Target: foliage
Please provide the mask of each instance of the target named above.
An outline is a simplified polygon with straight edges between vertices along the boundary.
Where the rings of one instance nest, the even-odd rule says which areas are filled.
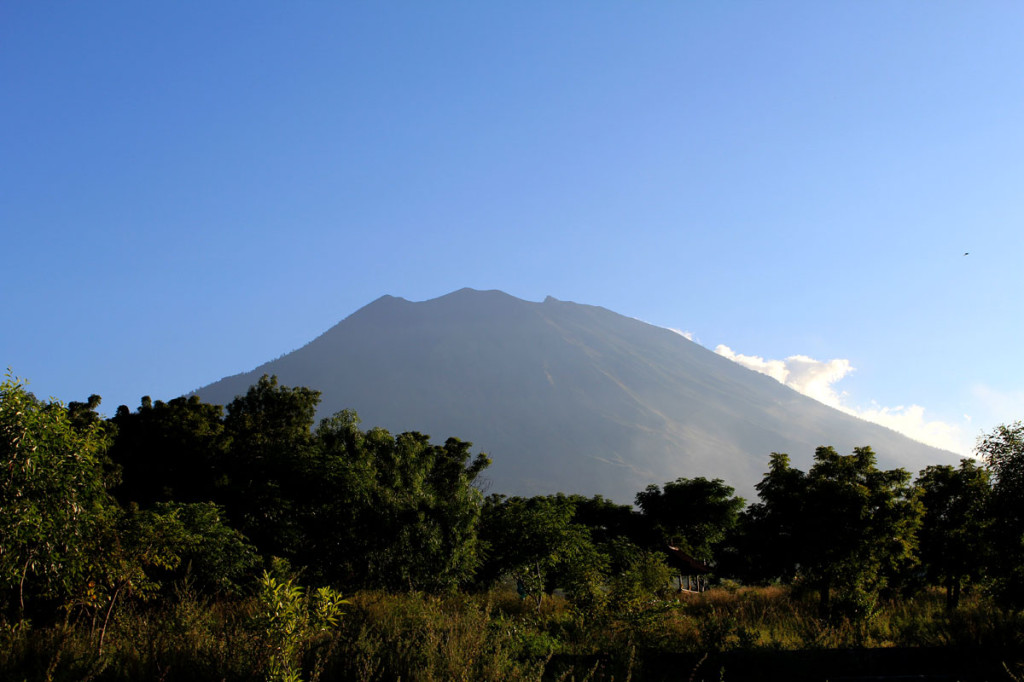
[[[311,467],[313,441],[311,431],[320,393],[307,388],[292,388],[279,385],[276,377],[264,376],[243,395],[236,397],[227,407],[224,428],[231,440],[223,470],[225,481],[222,499],[235,526],[264,553],[282,556],[295,556],[301,542],[299,506],[315,473]]]
[[[991,493],[988,471],[978,466],[971,460],[963,459],[958,468],[947,465],[934,465],[923,470],[916,482],[924,508],[924,514],[919,535],[921,560],[932,583],[946,585],[948,608],[953,609],[958,605],[964,580],[980,580],[986,563],[990,525],[989,509]]]
[[[608,544],[611,566],[611,600],[613,608],[628,608],[641,602],[666,595],[672,579],[672,570],[667,566],[664,553],[640,548],[621,536]]]
[[[391,594],[373,591],[354,595],[351,614],[343,622],[342,642],[325,672],[333,680],[412,680],[420,682],[495,680],[541,681],[550,656],[561,648],[559,626],[567,616],[564,605],[549,599],[542,611],[521,608],[523,604],[514,592],[490,592],[478,595],[405,593]]]
[[[543,594],[559,586],[566,587],[584,599],[594,597],[595,583],[603,572],[605,558],[594,547],[587,527],[573,522],[576,506],[571,498],[560,495],[527,498],[492,495],[487,498],[484,508],[481,535],[487,557],[480,573],[488,583],[505,576],[513,578],[524,596],[532,596],[539,606]]]
[[[1024,420],[1008,424],[999,425],[992,432],[981,437],[975,449],[993,475],[997,491],[1001,494],[1024,490]]]
[[[216,500],[223,489],[223,474],[230,440],[223,424],[223,410],[221,406],[202,403],[197,396],[175,398],[169,402],[153,401],[148,397],[143,397],[137,412],[131,412],[122,404],[110,422],[117,428],[117,436],[110,450],[110,458],[122,468],[122,482],[113,491],[122,504],[136,503],[147,508],[157,502],[204,502]]]
[[[221,510],[212,503],[191,503],[165,502],[156,504],[152,510],[140,511],[134,508],[129,509],[129,518],[140,519],[134,523],[148,530],[142,534],[148,540],[144,543],[136,542],[138,554],[145,558],[155,552],[170,552],[174,559],[162,562],[149,562],[163,570],[159,575],[161,582],[188,579],[191,585],[204,593],[237,593],[258,565],[259,559],[254,547],[238,532],[225,524]],[[134,535],[122,533],[122,539]]]
[[[342,614],[342,607],[350,602],[342,598],[340,593],[329,587],[320,587],[310,595],[291,578],[277,578],[265,571],[260,581],[258,594],[259,610],[256,623],[267,643],[267,668],[266,679],[272,682],[301,682],[301,657],[305,651],[325,639],[325,635],[338,628]]]
[[[779,552],[768,546],[766,563],[776,573],[797,575],[803,584],[818,591],[820,613],[832,617],[862,619],[874,614],[880,597],[898,587],[908,577],[916,562],[916,535],[922,511],[920,502],[909,485],[910,475],[902,469],[880,470],[875,466],[875,455],[869,447],[856,448],[851,456],[841,456],[831,447],[819,447],[815,454],[815,463],[807,474],[791,468],[785,455],[773,454],[771,469],[758,487],[761,500],[747,515],[751,531],[763,533],[773,528],[781,529]]]
[[[98,415],[99,395],[68,405],[39,401],[9,375],[0,392],[0,607],[0,666],[21,679],[296,679],[302,674],[340,679],[570,679],[575,670],[591,679],[643,671],[644,651],[702,655],[733,650],[986,643],[1019,647],[1024,597],[1024,424],[1003,425],[978,442],[986,465],[929,466],[911,488],[907,471],[877,469],[871,448],[858,448],[848,457],[822,446],[809,472],[794,469],[785,454],[773,453],[755,503],[740,515],[743,503],[721,479],[683,478],[638,493],[639,512],[597,496],[487,497],[476,482],[491,460],[455,437],[438,446],[423,434],[360,429],[357,414],[345,410],[312,427],[319,394],[264,377],[226,410],[189,397],[154,403],[145,397],[136,414],[122,406],[109,422]],[[664,547],[667,542],[704,561],[715,560],[718,576],[777,583],[759,590],[723,578],[724,588],[700,595],[671,594]],[[294,575],[318,584],[388,590],[356,594],[348,617],[341,619],[342,598],[331,586],[306,593]],[[945,585],[945,611],[939,590],[920,591],[922,578]],[[260,564],[291,569],[256,576]],[[598,657],[580,668],[576,656]]]
[[[129,599],[150,600],[172,581],[188,579],[190,586],[210,592],[229,593],[238,589],[239,584],[258,562],[254,551],[237,532],[221,524],[217,507],[209,503],[162,503],[150,510],[141,510],[134,505],[125,510],[114,508],[107,509],[107,522],[97,539],[86,582],[68,605],[71,610],[86,612],[98,633],[97,650],[102,653],[110,620],[116,608]]]
[[[834,606],[839,615],[860,618],[871,615],[880,594],[906,576],[916,563],[916,531],[920,524],[921,506],[909,486],[910,474],[901,469],[880,470],[875,467],[875,455],[869,447],[855,448],[852,455],[842,457],[831,448],[823,447],[816,451],[814,464],[807,475],[807,497],[803,520],[806,534],[802,538],[803,577],[820,592],[823,611]],[[834,605],[830,603],[831,589],[836,589],[840,600]]]
[[[483,453],[471,459],[471,443],[450,437],[443,446],[431,445],[428,436],[413,432],[393,436],[382,428],[361,432],[355,412],[345,411],[322,421],[316,431],[315,478],[306,492],[307,502],[305,560],[320,579],[395,589],[439,591],[454,588],[471,580],[478,565],[477,529],[483,496],[472,484],[490,461]]]
[[[599,545],[624,539],[636,545],[645,546],[657,543],[660,539],[653,531],[647,519],[629,505],[617,504],[599,495],[588,498],[581,495],[570,495],[569,499],[575,508],[574,522],[584,525],[589,529],[592,540]]]
[[[990,541],[993,546],[992,574],[995,591],[1001,603],[1012,608],[1024,608],[1024,422],[1018,421],[1013,423],[1001,425],[979,439],[976,449],[993,478]]]
[[[988,653],[996,670],[1003,656],[1021,646],[1024,616],[999,610],[979,592],[966,594],[960,610],[946,613],[943,593],[934,590],[896,603],[882,602],[877,616],[867,623],[821,621],[815,603],[780,587],[742,588],[635,603],[609,612],[607,619],[591,622],[577,618],[575,610],[558,598],[546,599],[540,611],[503,588],[476,595],[366,592],[353,593],[337,628],[319,632],[291,665],[306,677],[336,680],[410,680],[425,682],[456,680],[631,679],[680,679],[679,669],[656,674],[657,662],[691,660],[681,675],[684,680],[703,655],[728,652],[774,664],[814,656],[814,650],[845,649],[841,661],[848,662],[852,647],[923,647],[929,656],[942,655],[936,647],[953,648],[969,668],[972,650]],[[240,682],[271,677],[271,640],[266,633],[267,615],[258,596],[209,601],[183,589],[163,600],[125,609],[112,619],[105,653],[97,656],[87,623],[69,627],[0,627],[0,680],[36,679],[118,681],[160,679],[170,682],[203,680]],[[1002,679],[976,672],[968,677],[956,673],[956,679]],[[775,652],[800,652],[799,656],[772,657]],[[725,680],[740,678],[727,665]],[[710,679],[719,679],[718,668],[710,669]]]
[[[697,559],[706,562],[714,561],[715,549],[727,536],[737,522],[739,513],[744,505],[744,500],[734,496],[734,489],[719,479],[710,480],[702,477],[691,479],[681,478],[665,484],[663,488],[652,484],[636,495],[636,503],[649,523],[657,529],[666,543],[676,547]]]
[[[755,487],[760,501],[750,505],[740,517],[739,549],[738,556],[730,557],[733,570],[745,578],[763,582],[779,581],[791,582],[796,574],[800,552],[804,541],[802,524],[804,517],[803,507],[805,503],[806,473],[790,466],[788,454],[771,453],[769,470]]]
[[[5,610],[16,606],[21,613],[29,596],[65,601],[83,587],[89,575],[99,536],[107,522],[112,501],[108,493],[104,454],[109,444],[109,433],[99,421],[75,425],[65,407],[58,402],[43,403],[29,393],[22,382],[8,375],[0,386],[0,521],[0,599]]]

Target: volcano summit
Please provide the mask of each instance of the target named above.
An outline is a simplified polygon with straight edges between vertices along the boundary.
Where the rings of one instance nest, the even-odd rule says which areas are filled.
[[[637,491],[681,477],[720,477],[748,498],[766,470],[770,452],[788,452],[795,466],[808,469],[816,446],[831,445],[844,455],[857,446],[871,445],[882,468],[905,467],[913,473],[930,464],[956,462],[957,456],[912,440],[892,430],[853,417],[800,394],[773,379],[743,367],[675,333],[601,308],[548,298],[542,302],[528,302],[498,291],[461,290],[420,303],[386,295],[363,307],[302,348],[248,372],[223,379],[196,391],[204,401],[226,404],[265,374],[277,375],[282,384],[321,390],[320,417],[348,408],[358,411],[364,427],[381,426],[393,432],[419,431],[442,443],[450,435],[474,442],[474,449],[488,453],[495,463],[485,472],[493,492],[529,495],[559,492],[602,495],[629,504]]]

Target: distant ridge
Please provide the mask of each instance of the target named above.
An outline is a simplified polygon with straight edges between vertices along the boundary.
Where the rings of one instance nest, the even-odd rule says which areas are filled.
[[[660,484],[678,477],[720,477],[748,498],[766,469],[770,452],[787,452],[798,467],[807,468],[817,445],[834,445],[843,455],[862,445],[871,445],[884,467],[902,466],[914,473],[928,464],[956,462],[956,456],[830,408],[667,330],[594,306],[561,301],[549,296],[541,303],[524,301],[497,290],[481,291],[466,288],[421,303],[386,295],[363,307],[302,348],[248,372],[223,379],[196,391],[204,401],[226,404],[265,374],[277,375],[282,384],[307,386],[322,391],[321,418],[347,407],[358,411],[365,427],[382,426],[394,432],[419,430],[439,441],[457,435],[493,457],[495,463],[486,473],[494,492],[531,495],[557,492],[599,494],[627,504],[650,483]]]

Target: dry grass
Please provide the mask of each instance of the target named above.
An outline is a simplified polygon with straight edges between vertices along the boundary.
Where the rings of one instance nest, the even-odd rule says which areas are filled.
[[[582,613],[562,598],[546,597],[539,607],[510,590],[442,596],[364,592],[349,596],[352,602],[336,636],[323,638],[305,652],[304,679],[437,681],[446,680],[578,680],[641,679],[644,656],[667,654],[701,655],[741,650],[777,651],[857,647],[1024,647],[1024,617],[997,609],[981,595],[969,595],[956,613],[945,612],[942,592],[929,591],[900,602],[884,605],[868,621],[825,622],[817,618],[816,603],[781,587],[735,588],[632,602],[612,611]],[[267,660],[266,641],[253,626],[253,601],[210,602],[185,591],[157,606],[131,605],[118,612],[111,626],[103,656],[97,654],[95,633],[86,622],[48,628],[0,627],[0,680],[264,680]]]

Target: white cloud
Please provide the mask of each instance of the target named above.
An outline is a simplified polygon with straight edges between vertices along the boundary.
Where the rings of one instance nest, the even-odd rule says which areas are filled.
[[[674,328],[668,328],[669,330],[678,334],[691,341],[694,341],[694,336],[692,332],[679,330]]]
[[[936,420],[928,420],[925,416],[925,408],[916,404],[908,406],[885,407],[874,404],[871,408],[860,410],[845,410],[868,421],[888,427],[921,442],[948,450],[966,456],[970,454],[974,444],[961,426]],[[969,424],[969,419],[964,420]]]
[[[855,370],[847,359],[835,359],[823,362],[814,359],[803,355],[789,356],[785,361],[788,372],[788,378],[784,383],[801,393],[833,407],[842,407],[843,394],[837,393],[833,386],[837,382]]]
[[[766,361],[764,358],[757,356],[750,356],[736,353],[730,348],[722,343],[715,348],[715,352],[744,366],[755,371],[768,375],[786,385],[789,374],[789,370],[786,365],[785,361],[775,360]]]
[[[846,404],[847,394],[836,390],[835,384],[855,370],[847,359],[820,361],[804,355],[792,355],[783,360],[772,360],[756,356],[739,354],[723,344],[715,347],[715,352],[748,368],[770,376],[787,386],[811,398],[849,414],[892,429],[918,441],[963,455],[971,453],[973,444],[959,425],[926,418],[924,408],[918,405],[886,407],[873,403],[869,408],[860,408]],[[1024,407],[1024,392],[1018,397]]]

